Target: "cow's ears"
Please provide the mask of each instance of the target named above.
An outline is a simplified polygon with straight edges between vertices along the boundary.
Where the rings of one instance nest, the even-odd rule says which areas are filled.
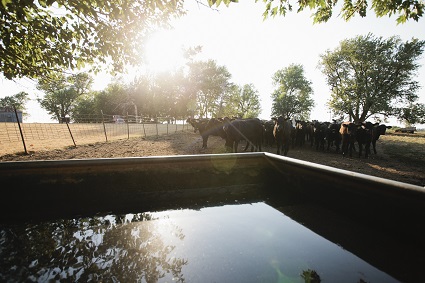
[[[390,129],[392,128],[392,126],[388,126],[385,128]]]

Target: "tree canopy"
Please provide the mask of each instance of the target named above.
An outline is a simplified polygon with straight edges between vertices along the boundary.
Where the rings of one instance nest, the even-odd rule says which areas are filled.
[[[189,64],[190,71],[189,72],[188,78],[191,88],[195,95],[192,99],[196,99],[196,103],[197,107],[196,111],[200,117],[219,117],[224,105],[228,100],[228,91],[232,84],[230,83],[231,75],[226,67],[217,65],[216,61],[212,60],[206,61],[196,61]]]
[[[96,71],[102,63],[109,63],[113,70],[121,71],[126,64],[134,65],[139,63],[141,59],[140,52],[150,31],[160,26],[167,25],[170,19],[184,14],[183,0],[130,1],[122,0],[99,0],[81,1],[59,0],[31,0],[23,1],[3,0],[0,4],[0,71],[6,78],[11,79],[24,77],[35,78],[45,75],[52,71],[74,70],[86,66],[92,66]],[[409,0],[402,1],[388,0],[356,1],[344,0],[342,4],[336,0],[332,1],[318,0],[297,0],[297,12],[309,8],[313,11],[314,22],[327,22],[335,10],[341,9],[340,14],[346,21],[357,15],[365,17],[370,8],[379,17],[397,15],[397,22],[401,23],[411,20],[417,21],[423,16],[425,1]],[[262,0],[265,4],[264,18],[285,14],[294,8],[289,0]],[[228,5],[238,0],[206,0],[210,6]]]
[[[142,116],[150,119],[173,117],[182,119],[189,116],[208,117],[214,117],[235,116],[243,118],[252,117],[257,117],[261,110],[258,92],[252,84],[247,84],[242,87],[231,82],[231,75],[224,66],[219,66],[214,60],[202,61],[192,61],[188,62],[186,73],[183,69],[176,72],[165,72],[150,74],[143,73],[139,75],[130,84],[119,81],[111,82],[103,91],[88,91],[75,96],[66,96],[62,94],[73,94],[72,89],[76,88],[76,84],[71,84],[72,77],[58,77],[55,83],[48,81],[38,87],[46,92],[45,98],[39,101],[44,109],[48,109],[56,117],[64,117],[57,113],[68,113],[73,121],[80,122],[97,119],[102,112],[107,115],[119,115],[126,116],[130,120],[135,121]],[[63,105],[70,105],[63,111],[58,110]],[[139,118],[132,119],[133,115]],[[72,103],[68,99],[72,97]]]
[[[55,79],[43,79],[38,82],[37,88],[45,93],[45,97],[37,99],[40,104],[48,113],[52,115],[52,119],[54,119],[61,122],[61,118],[71,114],[73,108],[76,104],[77,98],[89,92],[93,79],[86,73],[81,73],[66,77],[61,73],[57,73]]]
[[[16,94],[11,96],[5,96],[4,98],[0,98],[0,107],[3,108],[15,108],[24,111],[26,102],[29,100],[28,93],[24,92],[20,92]]]
[[[271,96],[273,100],[272,109],[272,115],[278,116],[282,116],[286,118],[293,118],[297,119],[308,120],[311,110],[314,106],[314,102],[311,97],[312,91],[311,82],[306,79],[304,75],[304,70],[302,65],[292,64],[291,65],[276,72],[273,76],[273,83],[276,87]]]
[[[90,64],[112,62],[113,69],[119,71],[127,64],[136,64],[140,59],[139,53],[150,30],[167,23],[171,17],[183,14],[183,0],[162,0],[150,1],[136,0],[132,1],[120,0],[100,0],[80,1],[58,0],[31,0],[23,1],[3,0],[0,4],[0,71],[9,79],[24,77],[36,78],[47,74],[52,71],[72,70]]]
[[[256,118],[261,112],[261,108],[259,95],[258,91],[253,84],[246,84],[241,86],[234,84],[228,89],[228,95],[221,112],[215,116],[225,117],[252,118]]]
[[[402,114],[408,113],[402,108],[410,107],[409,119],[413,120],[415,113],[419,116],[421,107],[417,104],[417,108],[412,107],[418,98],[417,92],[420,87],[416,79],[419,66],[417,61],[424,51],[425,41],[414,39],[403,43],[397,35],[386,39],[369,34],[364,36],[358,36],[352,39],[343,40],[335,50],[322,53],[319,65],[326,78],[331,91],[330,107],[338,115],[348,115],[350,119],[356,122],[363,122],[374,115],[394,116],[402,120]],[[419,111],[412,112],[415,108]]]
[[[315,23],[320,22],[327,22],[332,16],[335,10],[340,9],[340,14],[345,21],[349,20],[357,15],[364,17],[367,15],[368,9],[373,10],[376,16],[380,17],[393,15],[397,16],[396,22],[403,23],[409,20],[413,20],[418,21],[423,15],[425,7],[425,2],[416,0],[382,0],[362,1],[344,0],[338,3],[338,0],[327,1],[325,0],[297,0],[297,12],[303,11],[304,9],[308,8],[313,11],[313,20]],[[284,16],[289,12],[293,10],[293,4],[288,0],[262,0],[265,4],[266,8],[263,14],[264,18],[280,15]],[[222,2],[228,5],[232,2],[237,2],[237,0],[208,0],[210,5],[220,5]],[[342,5],[338,4],[342,2]],[[257,2],[261,0],[256,0]]]

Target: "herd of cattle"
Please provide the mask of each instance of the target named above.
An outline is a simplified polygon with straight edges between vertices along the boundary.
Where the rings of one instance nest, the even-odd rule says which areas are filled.
[[[285,119],[282,116],[268,120],[261,120],[257,118],[244,119],[218,118],[205,118],[201,119],[189,118],[187,120],[193,127],[195,132],[199,132],[203,141],[202,147],[206,149],[209,136],[218,136],[224,139],[226,148],[228,152],[237,152],[239,143],[246,140],[245,152],[250,146],[252,151],[262,151],[262,145],[269,146],[277,146],[277,154],[287,155],[290,148],[301,147],[306,145],[313,147],[317,150],[328,151],[332,149],[339,153],[341,151],[343,156],[352,156],[356,143],[358,146],[358,154],[361,158],[364,149],[364,156],[367,158],[371,152],[371,144],[376,155],[376,142],[381,135],[385,135],[387,129],[392,128],[383,124],[367,122],[360,123],[346,122],[339,123],[335,121],[331,122],[326,122],[312,121],[310,122]]]

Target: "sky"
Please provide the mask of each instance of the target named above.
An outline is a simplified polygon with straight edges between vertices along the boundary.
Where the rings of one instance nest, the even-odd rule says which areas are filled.
[[[377,37],[387,38],[393,36],[399,36],[404,41],[410,40],[414,37],[425,41],[425,19],[420,19],[419,22],[411,21],[404,24],[397,25],[395,17],[377,18],[371,10],[364,19],[358,16],[347,22],[338,17],[338,10],[334,10],[334,15],[327,23],[313,24],[310,9],[300,13],[290,12],[285,16],[279,16],[263,20],[264,5],[261,1],[245,0],[238,3],[233,3],[228,7],[222,4],[218,9],[211,9],[199,4],[195,1],[185,1],[185,7],[188,11],[186,15],[172,21],[173,30],[158,33],[146,51],[149,65],[161,69],[173,68],[182,62],[179,51],[183,47],[202,46],[201,59],[213,59],[221,66],[225,66],[232,75],[231,81],[239,85],[252,84],[259,93],[261,105],[260,118],[270,119],[272,106],[271,93],[273,92],[272,77],[275,72],[292,64],[299,64],[303,66],[306,79],[311,81],[313,90],[312,98],[316,102],[310,118],[322,121],[330,121],[333,115],[325,105],[330,98],[330,91],[324,76],[318,68],[320,57],[325,51],[336,49],[343,40],[370,33]],[[0,97],[9,96],[25,90],[33,97],[43,95],[35,90],[35,83],[27,79],[13,83],[3,78],[0,82]],[[31,115],[25,122],[46,122],[47,113],[40,109],[36,101],[32,100],[26,106]],[[417,79],[422,87],[418,93],[420,97],[419,102],[425,103],[425,53],[419,61],[420,67]],[[110,81],[110,76],[101,73],[96,79],[93,89],[103,89]],[[390,120],[394,125],[400,122]]]

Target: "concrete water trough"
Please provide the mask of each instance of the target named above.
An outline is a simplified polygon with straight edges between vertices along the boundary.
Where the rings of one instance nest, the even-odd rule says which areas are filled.
[[[78,281],[92,280],[126,282],[131,278],[144,282],[166,282],[171,280],[193,282],[276,282],[283,279],[292,282],[304,282],[308,276],[317,276],[326,282],[422,282],[425,263],[425,191],[422,187],[342,170],[267,153],[225,154],[77,160],[14,162],[0,163],[1,196],[0,203],[0,281],[39,281],[55,279]],[[135,223],[135,215],[143,215],[141,223],[149,223],[150,239],[138,244],[144,250],[142,258],[139,249],[130,248],[120,259],[110,259],[112,250],[123,251],[110,241],[111,230],[128,222]],[[153,252],[147,256],[146,245],[159,238],[164,246],[170,246],[169,253],[152,263]],[[90,238],[90,250],[85,256],[72,254],[72,260],[63,258],[82,249],[79,245]],[[176,230],[185,235],[176,242],[168,237],[179,233],[162,228],[169,221],[180,228]],[[283,226],[279,231],[280,224],[291,219],[297,226]],[[104,223],[103,228],[85,227],[94,223]],[[341,260],[339,253],[346,253],[349,259]],[[287,235],[301,230],[308,234]],[[301,251],[303,258],[289,254]],[[64,233],[69,225],[73,227],[70,232]],[[67,237],[73,238],[65,243],[61,241]],[[138,266],[129,268],[129,261]],[[46,244],[46,238],[56,239]],[[130,233],[134,238],[135,225]],[[309,241],[313,236],[321,239]],[[330,243],[329,249],[321,248]]]

